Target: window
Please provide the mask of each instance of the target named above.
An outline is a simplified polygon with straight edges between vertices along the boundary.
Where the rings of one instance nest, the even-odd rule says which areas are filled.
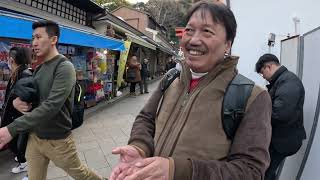
[[[33,7],[37,7],[37,2],[35,1],[33,1],[32,4]]]
[[[50,13],[64,18],[83,25],[86,25],[87,18],[87,13],[79,8],[73,5],[68,3],[70,1],[68,0],[14,0],[16,1],[27,5]]]
[[[57,3],[53,3],[53,6],[52,6],[55,10],[57,7]]]
[[[47,7],[48,9],[47,5],[43,5],[42,9],[45,11],[47,11]]]
[[[38,3],[37,7],[38,9],[42,9],[42,4]]]

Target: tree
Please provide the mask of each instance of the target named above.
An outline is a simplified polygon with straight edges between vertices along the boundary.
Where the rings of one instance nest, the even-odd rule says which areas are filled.
[[[105,7],[108,11],[112,11],[121,6],[131,6],[131,4],[126,0],[95,0],[95,2],[101,6]]]
[[[176,42],[179,40],[175,37],[175,28],[178,27],[183,27],[187,24],[185,17],[187,13],[187,11],[190,7],[192,4],[192,0],[180,0],[176,1],[172,0],[150,0],[146,3],[138,3],[133,5],[134,8],[144,11],[148,13],[160,24],[166,27],[168,31],[170,39]]]
[[[133,8],[134,8],[140,11],[144,11],[147,12],[146,5],[144,2],[139,2],[135,4],[134,3]]]

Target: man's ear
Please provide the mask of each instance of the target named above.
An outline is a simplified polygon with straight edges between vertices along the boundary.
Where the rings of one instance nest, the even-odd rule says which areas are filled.
[[[51,40],[51,44],[52,46],[56,46],[58,42],[58,37],[56,36],[54,36],[50,38]]]
[[[229,54],[230,54],[231,50],[231,45],[233,43],[229,40],[227,42],[226,40],[225,47],[225,52]]]

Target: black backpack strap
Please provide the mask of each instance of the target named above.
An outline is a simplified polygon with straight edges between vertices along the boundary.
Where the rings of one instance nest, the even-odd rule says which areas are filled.
[[[166,73],[164,77],[161,81],[160,83],[162,94],[163,92],[163,95],[166,90],[176,78],[180,76],[180,71],[175,68],[170,69],[167,73]]]
[[[175,79],[180,76],[180,71],[175,68],[173,68],[169,70],[168,71],[164,76],[160,82],[160,85],[162,96],[159,102],[156,115],[157,117],[158,115],[163,103],[165,92]]]
[[[226,92],[224,96],[222,114],[222,122],[224,130],[228,138],[228,139],[233,140],[234,137],[238,127],[241,121],[244,116],[247,102],[250,96],[255,83],[251,80],[240,74],[237,74],[228,86]]]
[[[83,90],[80,84],[76,81],[75,88],[75,95],[74,100],[75,98],[75,104],[78,104],[81,100],[82,96],[81,98],[82,94],[82,92]],[[77,92],[79,93],[76,93]]]

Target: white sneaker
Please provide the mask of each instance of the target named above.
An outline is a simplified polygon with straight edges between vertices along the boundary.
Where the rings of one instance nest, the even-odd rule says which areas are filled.
[[[23,180],[28,180],[28,176],[26,176],[21,179]]]
[[[18,159],[16,155],[14,159],[17,163],[18,161]]]
[[[20,163],[15,167],[12,169],[12,173],[18,174],[16,173],[26,172],[27,170],[27,162],[23,163]]]

